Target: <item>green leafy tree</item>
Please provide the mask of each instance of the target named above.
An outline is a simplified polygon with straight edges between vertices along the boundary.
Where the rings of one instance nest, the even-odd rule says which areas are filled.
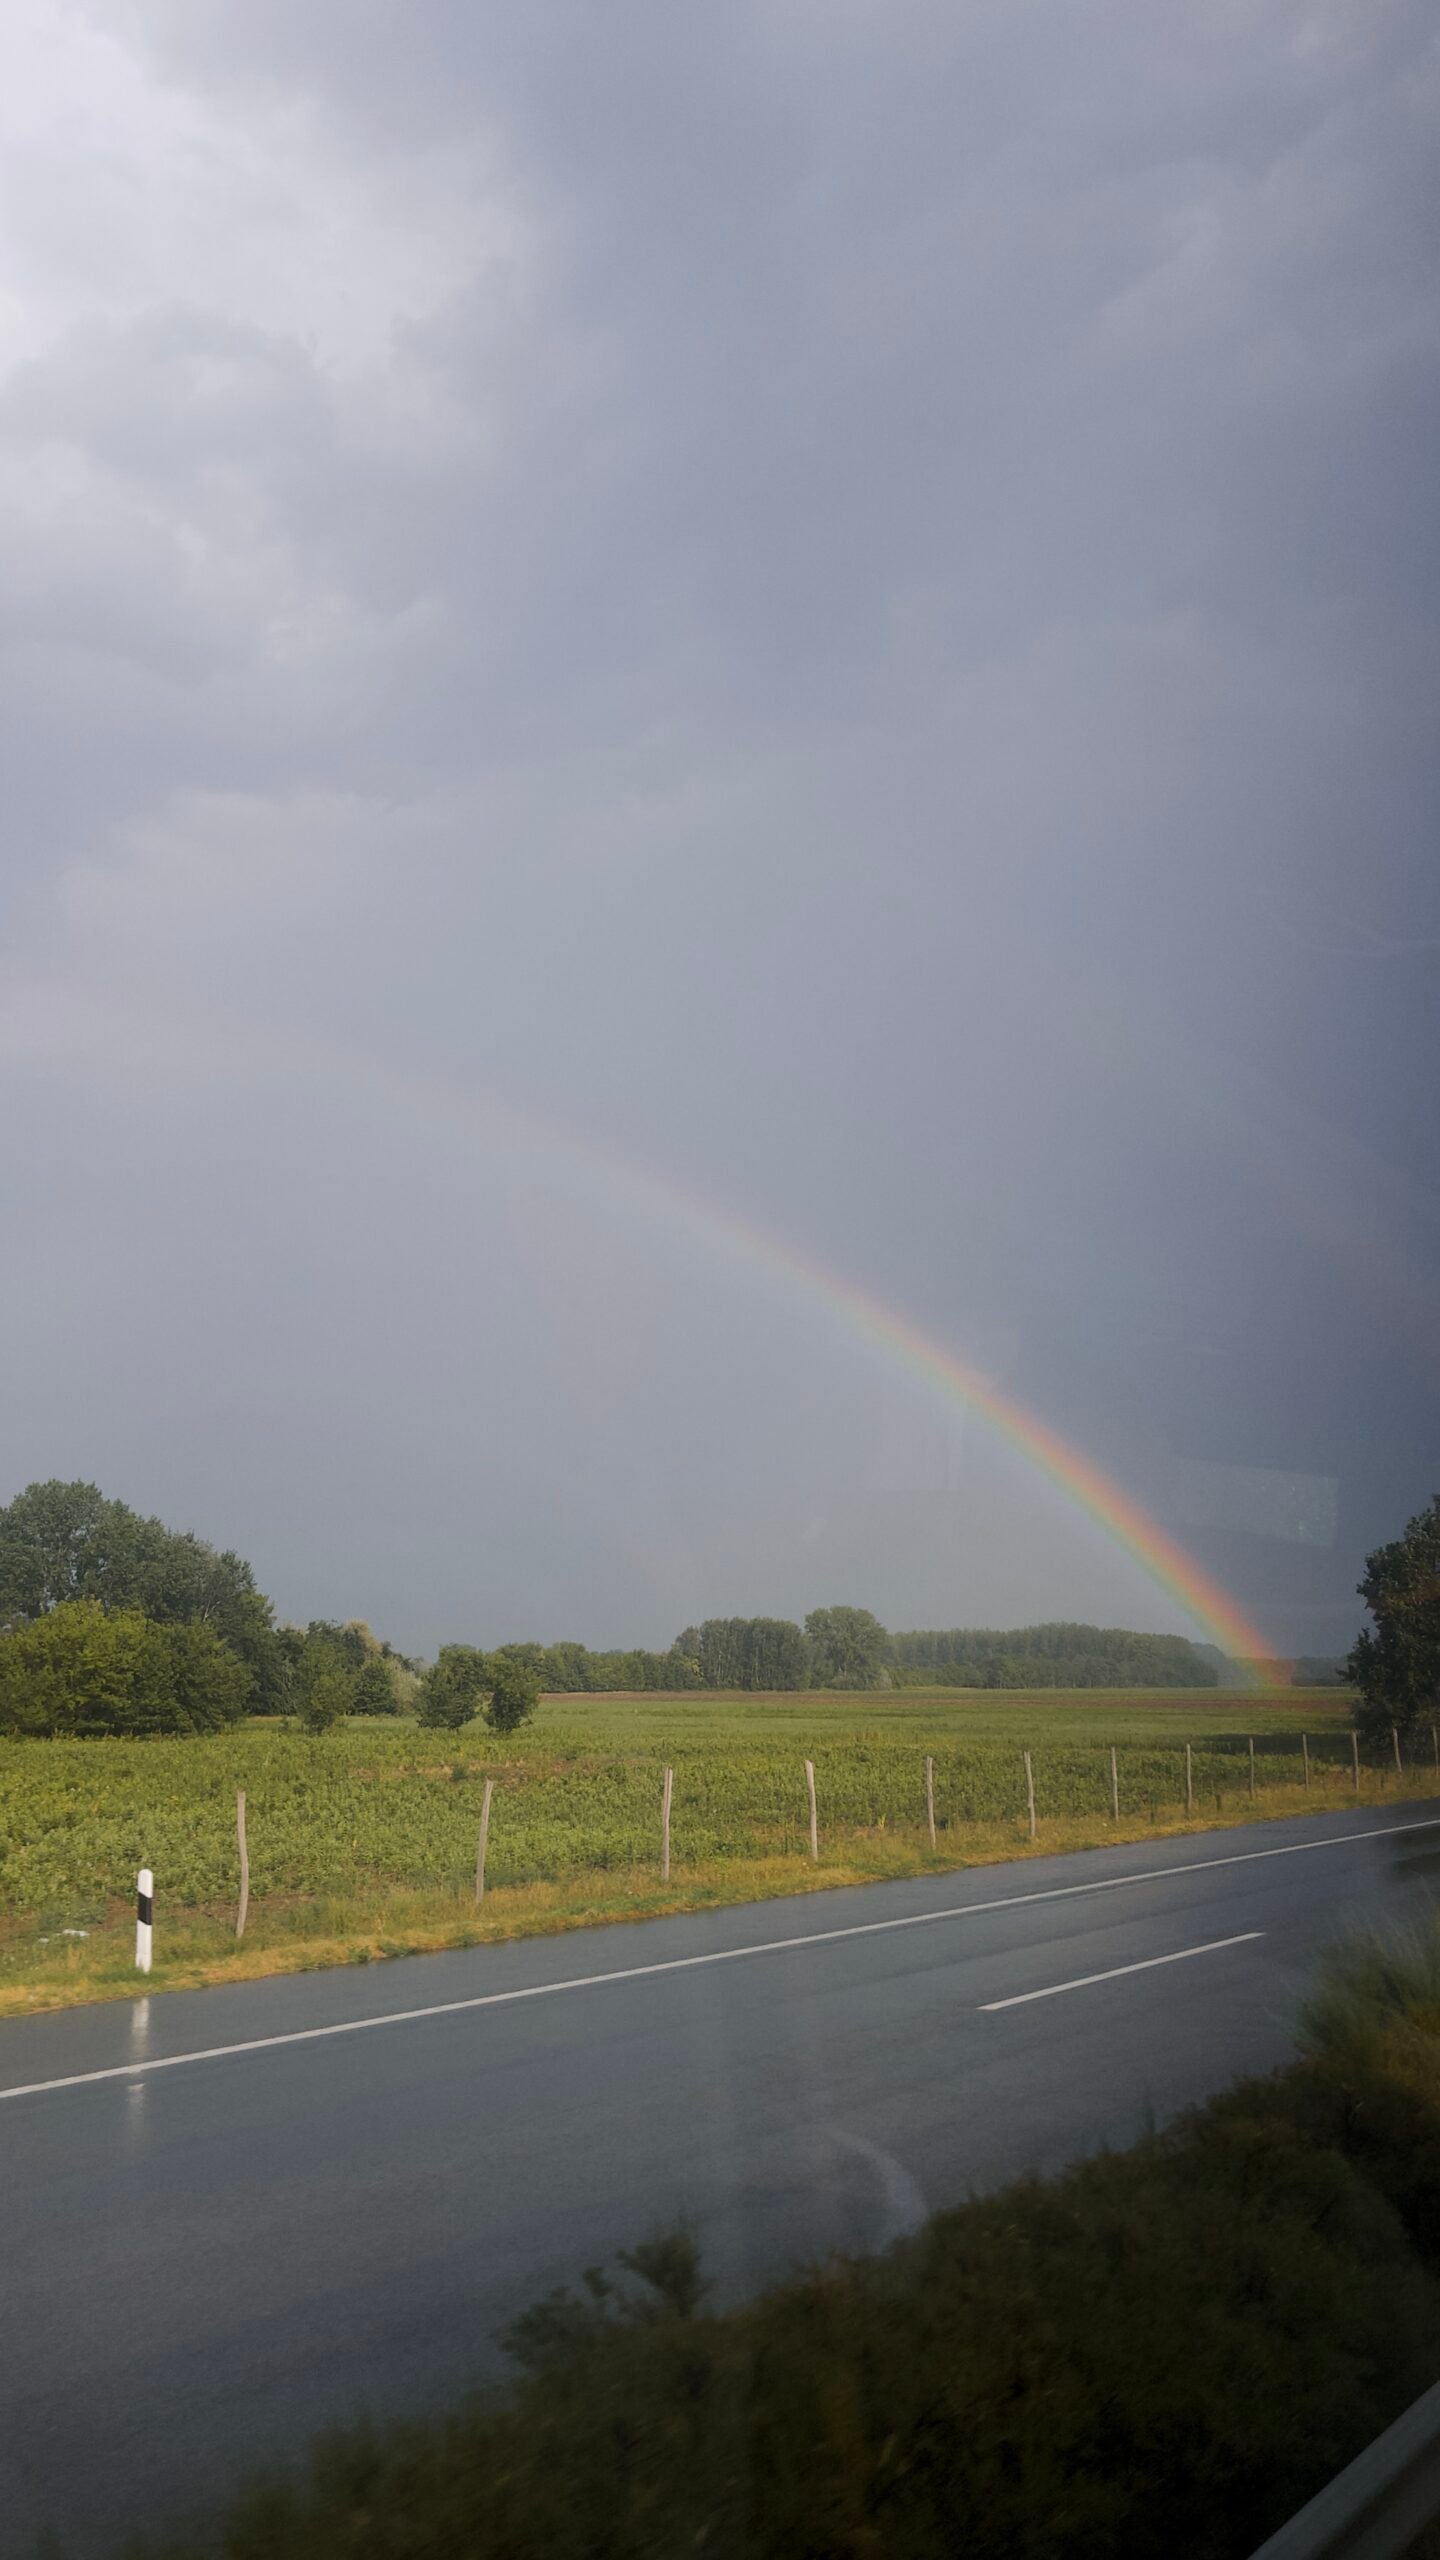
[[[313,1733],[331,1730],[350,1711],[356,1679],[339,1648],[328,1637],[307,1636],[300,1663],[296,1695],[297,1710],[302,1728]]]
[[[463,1643],[443,1646],[435,1662],[423,1676],[416,1694],[416,1713],[422,1726],[457,1730],[477,1716],[490,1687],[490,1665],[483,1651]]]
[[[163,1639],[169,1658],[175,1699],[186,1728],[197,1733],[219,1730],[244,1716],[255,1688],[251,1671],[235,1650],[206,1623],[197,1619],[157,1631]]]
[[[214,1731],[244,1713],[250,1687],[248,1669],[222,1640],[203,1626],[168,1627],[155,1624],[136,1609],[107,1610],[92,1598],[60,1602],[38,1618],[0,1636],[0,1732],[81,1738]]]
[[[1354,1721],[1371,1747],[1385,1747],[1392,1727],[1410,1737],[1440,1719],[1440,1499],[1439,1495],[1408,1523],[1402,1537],[1370,1553],[1360,1588],[1374,1625],[1360,1635],[1347,1663],[1348,1676],[1360,1693]]]
[[[17,1626],[72,1600],[89,1597],[114,1610],[136,1609],[153,1621],[170,1624],[203,1620],[247,1663],[256,1710],[276,1713],[285,1703],[285,1664],[269,1601],[258,1591],[252,1569],[234,1552],[219,1552],[191,1532],[175,1532],[104,1495],[92,1483],[53,1481],[32,1484],[0,1511],[0,1626]]]
[[[688,1653],[692,1637],[703,1686],[747,1690],[800,1690],[809,1684],[810,1649],[802,1629],[793,1622],[766,1618],[706,1620],[698,1629],[687,1629],[677,1643]]]
[[[492,1729],[501,1733],[512,1733],[535,1713],[542,1693],[540,1675],[530,1663],[508,1657],[503,1653],[494,1658],[491,1668],[490,1695],[485,1718]]]
[[[32,1484],[0,1511],[0,1621],[12,1626],[39,1617],[64,1603],[80,1599],[108,1600],[122,1604],[134,1598],[142,1522],[122,1504],[107,1499],[94,1484],[53,1481]]]
[[[397,1712],[397,1695],[394,1677],[388,1664],[378,1653],[368,1657],[355,1675],[350,1710],[352,1714],[390,1716]]]
[[[136,1688],[145,1667],[154,1673],[153,1657],[147,1664],[152,1631],[139,1611],[106,1611],[95,1598],[81,1597],[57,1602],[33,1622],[19,1625],[0,1639],[0,1728],[18,1734],[87,1736],[134,1731]]]
[[[812,1653],[812,1678],[822,1685],[861,1690],[887,1686],[890,1640],[886,1630],[870,1610],[837,1605],[811,1611],[804,1622]]]

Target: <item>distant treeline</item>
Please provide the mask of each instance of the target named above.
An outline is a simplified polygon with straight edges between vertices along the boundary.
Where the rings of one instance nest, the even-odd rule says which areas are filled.
[[[1196,1687],[1217,1685],[1217,1666],[1183,1637],[1065,1622],[1052,1622],[1011,1630],[963,1629],[910,1631],[891,1638],[894,1673],[900,1685],[943,1684],[977,1688]]]
[[[802,1624],[774,1617],[715,1617],[685,1628],[667,1649],[591,1649],[579,1641],[504,1643],[488,1654],[469,1642],[446,1644],[430,1667],[408,1660],[359,1621],[281,1625],[244,1559],[140,1514],[85,1483],[34,1483],[0,1511],[0,1733],[92,1735],[209,1731],[249,1714],[291,1715],[316,1732],[350,1715],[418,1712],[423,1721],[449,1725],[482,1711],[506,1730],[545,1692],[878,1690],[930,1683],[979,1688],[1211,1686],[1219,1664],[1182,1638],[1060,1623],[1008,1631],[954,1629],[891,1634],[869,1609],[840,1604],[812,1610]]]
[[[1186,1639],[1061,1621],[1013,1630],[958,1629],[889,1633],[870,1611],[834,1606],[811,1612],[804,1624],[772,1618],[719,1618],[685,1629],[667,1651],[592,1651],[579,1642],[507,1644],[506,1654],[531,1666],[546,1691],[571,1693],[658,1690],[798,1691],[810,1687],[861,1689],[931,1685],[983,1688],[1207,1687],[1217,1685],[1217,1667]]]

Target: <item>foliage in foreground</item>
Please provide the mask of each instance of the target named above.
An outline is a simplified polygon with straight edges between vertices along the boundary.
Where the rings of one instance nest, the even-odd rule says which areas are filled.
[[[582,2294],[549,2298],[510,2333],[524,2376],[509,2399],[477,2399],[432,2424],[352,2431],[326,2442],[299,2483],[256,2490],[212,2535],[163,2547],[170,2560],[645,2560],[695,2550],[722,2560],[856,2559],[931,2560],[1234,2560],[1300,2505],[1434,2379],[1440,2332],[1440,1934],[1347,1961],[1311,2011],[1306,2059],[1272,2080],[1247,2083],[1138,2147],[945,2213],[881,2260],[845,2262],[790,2283],[739,2313],[707,2317],[693,2249],[682,2232],[627,2255],[628,2286],[591,2273]]]

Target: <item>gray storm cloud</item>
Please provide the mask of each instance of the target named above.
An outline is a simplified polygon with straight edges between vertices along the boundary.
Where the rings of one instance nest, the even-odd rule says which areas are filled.
[[[1435,1112],[1436,46],[1419,6],[979,7],[383,7],[368,0],[137,0],[121,11],[18,0],[0,27],[0,749],[5,763],[6,1479],[74,1472],[245,1548],[287,1613],[363,1613],[405,1642],[529,1632],[659,1641],[696,1613],[858,1599],[899,1625],[1069,1615],[1173,1625],[1176,1605],[1037,1474],[679,1203],[696,1194],[867,1290],[983,1368],[1148,1504],[1287,1650],[1348,1642],[1359,1556],[1432,1492],[1440,1386]],[[618,1157],[672,1186],[645,1207],[604,1166]]]

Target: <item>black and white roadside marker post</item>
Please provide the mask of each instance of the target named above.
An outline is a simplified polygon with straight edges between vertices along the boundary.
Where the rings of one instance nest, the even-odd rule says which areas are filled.
[[[148,1975],[151,1970],[152,1959],[153,1904],[154,1882],[152,1871],[147,1867],[140,1870],[137,1877],[135,1963],[138,1970]]]

